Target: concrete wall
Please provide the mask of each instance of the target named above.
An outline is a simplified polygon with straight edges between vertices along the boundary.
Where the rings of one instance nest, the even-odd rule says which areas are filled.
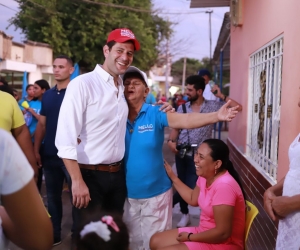
[[[247,121],[248,115],[249,61],[250,55],[275,38],[282,34],[284,35],[283,56],[282,81],[281,111],[280,124],[278,174],[277,178],[280,179],[285,175],[288,169],[289,163],[287,154],[289,145],[300,131],[300,110],[297,105],[300,95],[299,84],[300,74],[300,34],[299,30],[300,20],[299,12],[300,6],[300,1],[296,0],[282,1],[262,0],[244,0],[243,12],[244,20],[242,27],[232,27],[231,32],[231,87],[230,96],[235,99],[243,105],[243,112],[230,124],[229,137],[237,148],[244,154],[246,151],[246,144],[248,124]]]
[[[23,62],[24,60],[24,47],[25,49],[24,45],[17,45],[14,43],[12,43],[11,52],[11,59],[15,61]]]

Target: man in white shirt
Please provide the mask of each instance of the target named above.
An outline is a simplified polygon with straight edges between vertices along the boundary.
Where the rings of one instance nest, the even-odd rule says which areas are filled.
[[[209,70],[205,69],[201,69],[200,71],[199,69],[198,75],[199,75],[204,78],[205,82],[205,89],[203,93],[203,98],[204,96],[205,100],[213,100],[215,101],[219,99],[211,92],[212,87],[208,84],[211,79],[211,74]]]
[[[97,65],[92,72],[78,76],[69,83],[60,111],[55,142],[59,155],[63,160],[72,180],[72,192],[73,204],[76,208],[77,220],[81,220],[84,215],[96,210],[115,211],[122,213],[126,194],[126,187],[124,171],[122,165],[125,149],[125,135],[128,107],[123,93],[124,89],[123,83],[120,77],[132,63],[134,51],[139,50],[140,46],[132,31],[124,28],[114,30],[109,34],[106,45],[102,48],[105,58],[103,65]]]

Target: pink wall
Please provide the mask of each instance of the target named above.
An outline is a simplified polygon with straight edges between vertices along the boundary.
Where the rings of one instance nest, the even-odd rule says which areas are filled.
[[[230,96],[235,99],[243,105],[243,111],[230,125],[229,136],[232,141],[242,152],[246,153],[248,98],[249,56],[254,52],[281,34],[284,35],[282,81],[281,113],[280,123],[278,179],[281,179],[286,173],[288,169],[288,147],[295,137],[300,131],[300,109],[297,105],[300,95],[300,16],[299,12],[300,8],[300,0],[281,1],[267,0],[244,0],[243,13],[244,17],[243,26],[231,28],[231,89]]]

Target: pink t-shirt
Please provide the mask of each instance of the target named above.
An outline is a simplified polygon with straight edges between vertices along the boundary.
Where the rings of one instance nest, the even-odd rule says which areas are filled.
[[[218,205],[227,205],[234,206],[234,215],[232,231],[232,235],[225,243],[219,244],[221,248],[222,244],[226,244],[238,246],[238,248],[243,249],[244,247],[245,214],[245,203],[242,192],[238,184],[230,174],[227,172],[221,176],[214,181],[210,187],[206,188],[206,178],[198,177],[197,184],[200,188],[200,193],[198,199],[198,203],[201,210],[199,229],[199,233],[213,228],[216,226],[213,213],[213,206]]]

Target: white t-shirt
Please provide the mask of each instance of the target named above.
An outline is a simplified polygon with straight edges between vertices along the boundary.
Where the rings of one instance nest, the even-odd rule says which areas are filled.
[[[219,99],[211,92],[211,87],[209,83],[205,85],[205,90],[204,88],[203,96],[205,99],[206,100],[213,100],[215,101]]]
[[[34,172],[25,156],[15,140],[12,135],[5,131],[0,128],[0,195],[8,195],[14,193],[18,191],[28,184],[33,177]],[[6,244],[2,230],[2,221],[0,217],[0,249],[7,249],[4,244]]]

